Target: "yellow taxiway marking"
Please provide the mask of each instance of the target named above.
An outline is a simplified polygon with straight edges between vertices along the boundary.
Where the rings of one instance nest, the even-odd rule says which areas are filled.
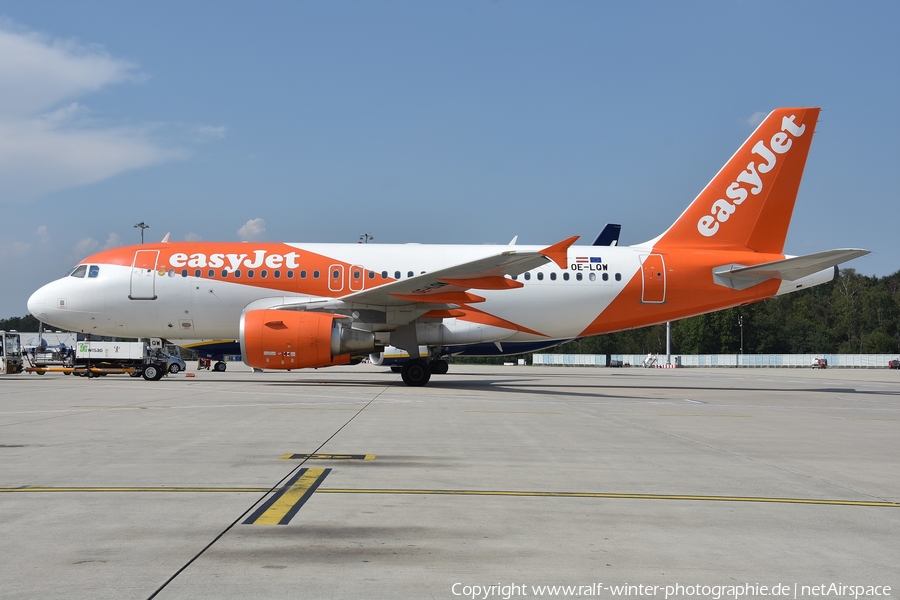
[[[655,416],[662,417],[702,417],[725,418],[754,418],[750,415],[734,415],[712,414],[658,414]]]
[[[278,457],[281,459],[297,459],[320,460],[361,460],[370,461],[375,460],[376,456],[375,454],[325,454],[321,453],[313,454],[304,454],[288,453]]]
[[[858,506],[881,507],[900,507],[900,503],[880,501],[863,501],[793,498],[686,495],[638,494],[612,493],[516,491],[480,490],[426,490],[404,489],[357,489],[319,488],[318,493],[433,495],[498,496],[532,497],[587,498],[620,499],[688,500],[707,501],[755,502]]]
[[[244,524],[267,525],[286,525],[313,494],[332,469],[308,468],[303,468],[293,477],[273,496],[263,504],[243,522]]]
[[[681,500],[732,502],[747,502],[900,508],[900,503],[883,501],[864,501],[800,498],[648,494],[575,492],[483,490],[446,489],[442,490],[412,489],[355,488],[324,488],[318,487],[331,469],[303,469],[257,512],[260,516],[272,508],[289,490],[292,496],[279,505],[279,510],[290,503],[281,520],[291,508],[295,508],[291,516],[303,505],[296,502],[300,499],[304,501],[313,493],[351,494],[434,495],[531,497],[618,499]],[[76,492],[80,493],[139,492],[171,493],[176,492],[199,493],[255,493],[268,492],[272,488],[250,487],[65,487],[28,486],[11,488],[0,488],[0,493],[25,493]],[[252,517],[247,522],[263,523]],[[277,513],[273,512],[267,519],[274,519]]]
[[[463,412],[470,413],[492,413],[515,414],[560,414],[559,412],[549,411],[521,411],[499,410],[467,410]]]
[[[193,493],[200,492],[236,493],[251,492],[267,492],[272,488],[246,487],[149,487],[145,486],[123,487],[59,487],[37,486],[28,486],[13,488],[0,488],[0,492],[84,492],[189,492]]]

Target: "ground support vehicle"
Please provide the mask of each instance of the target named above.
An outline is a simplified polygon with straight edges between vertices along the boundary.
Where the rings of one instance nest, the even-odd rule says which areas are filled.
[[[812,368],[826,369],[828,365],[827,359],[816,357],[813,361],[811,365]]]
[[[900,369],[900,360],[894,359],[896,360],[890,360],[888,364],[889,368],[892,369]]]
[[[25,370],[41,374],[48,372],[60,372],[89,377],[102,376],[110,374],[128,374],[134,377],[142,376],[147,380],[159,381],[169,370],[169,356],[146,342],[79,341],[76,345],[73,364],[69,366],[34,366]]]
[[[23,355],[19,333],[12,332],[0,331],[0,375],[9,374],[17,374],[23,372]]]
[[[75,361],[75,350],[60,343],[58,347],[36,348],[30,351],[26,350],[24,354],[29,367],[34,368],[61,367],[68,368],[74,367]],[[46,371],[42,370],[40,371],[31,371],[43,375]]]

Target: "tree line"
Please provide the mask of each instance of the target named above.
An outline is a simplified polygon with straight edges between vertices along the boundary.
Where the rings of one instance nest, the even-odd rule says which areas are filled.
[[[850,353],[855,354],[900,353],[900,271],[886,277],[864,276],[849,268],[840,271],[838,277],[832,282],[757,303],[672,322],[672,350],[674,354],[736,354],[741,352],[741,340],[743,332],[743,352],[747,354],[811,354]],[[558,346],[550,352],[580,354],[664,354],[666,350],[666,326],[660,325],[581,339]],[[0,319],[0,330],[38,331],[38,320],[29,316]],[[503,362],[499,360],[470,360],[465,362]]]
[[[743,332],[743,352],[747,354],[810,354],[849,353],[853,354],[900,353],[900,271],[886,277],[862,276],[849,267],[840,271],[836,279],[826,284],[745,306],[733,308],[673,322],[671,328],[673,354],[736,354],[741,352],[741,340]],[[552,351],[559,353],[620,354],[664,354],[666,350],[666,325],[653,326],[578,340],[561,345]]]

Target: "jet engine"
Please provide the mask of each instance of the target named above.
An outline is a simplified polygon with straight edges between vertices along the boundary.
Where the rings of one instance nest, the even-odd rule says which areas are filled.
[[[265,369],[291,369],[323,367],[350,363],[352,357],[382,351],[383,347],[375,343],[374,333],[355,329],[343,323],[346,317],[327,313],[266,309],[245,311],[240,318],[240,345],[244,363],[251,367]]]

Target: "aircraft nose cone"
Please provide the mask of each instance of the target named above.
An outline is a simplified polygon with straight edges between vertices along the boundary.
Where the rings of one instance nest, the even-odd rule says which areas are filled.
[[[27,301],[27,306],[29,313],[39,320],[45,320],[47,313],[47,308],[45,286],[33,293]]]

